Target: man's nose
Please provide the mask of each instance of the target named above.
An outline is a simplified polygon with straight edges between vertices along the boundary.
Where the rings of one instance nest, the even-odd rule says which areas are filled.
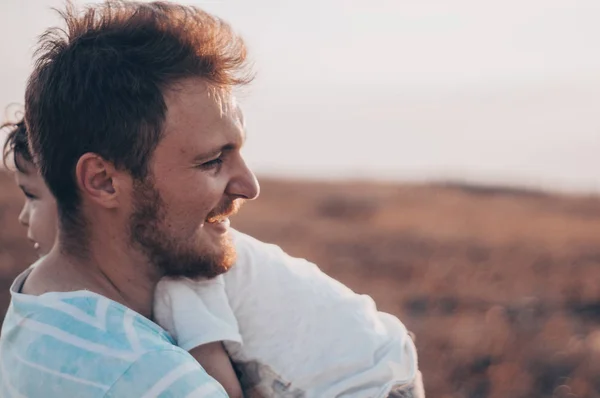
[[[244,160],[241,157],[238,161],[239,163],[229,183],[227,190],[228,195],[247,200],[254,200],[260,195],[260,187],[256,177],[246,164]]]

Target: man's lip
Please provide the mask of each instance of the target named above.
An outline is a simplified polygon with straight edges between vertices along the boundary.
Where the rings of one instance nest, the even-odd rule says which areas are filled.
[[[219,229],[223,229],[221,230],[226,231],[228,229],[230,225],[230,221],[228,217],[227,217],[215,222],[210,222],[206,221],[206,225],[210,226],[212,228]]]
[[[206,220],[206,223],[209,224],[216,224],[229,223],[229,217],[220,217],[212,221]]]
[[[229,220],[229,216],[232,214],[222,214],[218,215],[205,218],[205,222],[210,223],[216,224]]]

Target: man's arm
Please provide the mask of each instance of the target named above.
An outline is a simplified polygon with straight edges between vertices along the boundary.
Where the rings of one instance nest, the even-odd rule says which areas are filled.
[[[134,397],[153,398],[161,396],[189,398],[227,398],[227,394],[221,385],[208,375],[196,361],[187,353],[182,350],[168,350],[154,351],[145,354],[135,361],[113,385],[106,394],[104,398],[130,398]]]

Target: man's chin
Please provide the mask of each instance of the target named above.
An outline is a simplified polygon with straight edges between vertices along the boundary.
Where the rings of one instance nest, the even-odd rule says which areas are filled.
[[[179,254],[177,260],[174,259],[163,267],[166,276],[177,277],[184,277],[192,279],[210,279],[216,277],[229,271],[234,264],[236,259],[236,253],[231,241],[228,237],[224,237],[218,245],[211,250],[204,250],[200,253]]]
[[[167,274],[166,276],[172,276],[190,278],[188,279],[197,280],[212,279],[229,271],[233,265],[233,262],[229,263],[222,262],[218,264],[208,264],[204,263],[199,265],[197,264],[192,267],[187,267],[189,268],[175,270],[175,272],[171,274]]]
[[[219,256],[212,263],[213,267],[211,267],[209,272],[205,273],[205,278],[213,278],[217,276],[225,273],[229,271],[233,266],[236,260],[236,252],[233,246],[229,240],[227,248],[223,248]]]

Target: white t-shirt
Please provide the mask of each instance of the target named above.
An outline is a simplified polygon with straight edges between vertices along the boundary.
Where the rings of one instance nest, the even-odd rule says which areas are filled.
[[[246,397],[343,397],[372,398],[385,397],[398,388],[410,388],[418,376],[416,349],[404,325],[394,316],[377,311],[375,304],[369,296],[357,294],[319,270],[317,266],[305,260],[290,257],[277,246],[264,243],[237,231],[232,231],[237,254],[237,262],[228,273],[211,280],[165,279],[160,282],[156,291],[154,312],[157,322],[171,334],[181,348],[189,350],[199,345],[222,340],[238,372]]]

